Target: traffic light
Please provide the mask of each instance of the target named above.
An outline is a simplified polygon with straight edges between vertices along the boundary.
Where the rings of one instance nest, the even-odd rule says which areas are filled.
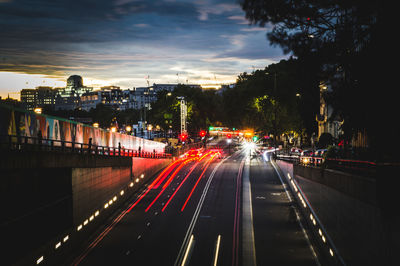
[[[255,143],[258,139],[258,137],[257,136],[253,136],[253,140]]]
[[[229,132],[227,135],[228,140],[229,139],[231,138],[231,134]]]
[[[188,136],[185,134],[181,134],[180,133],[179,138],[182,142],[186,141]]]
[[[205,137],[206,135],[206,131],[205,130],[201,130],[199,133],[200,137]]]

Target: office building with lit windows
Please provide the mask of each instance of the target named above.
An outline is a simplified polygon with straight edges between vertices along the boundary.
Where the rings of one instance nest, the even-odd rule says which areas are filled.
[[[26,109],[28,110],[32,110],[35,108],[39,107],[44,108],[44,107],[51,108],[53,109],[55,105],[56,101],[57,89],[53,89],[52,87],[40,86],[35,89],[25,89],[21,90],[21,101]]]

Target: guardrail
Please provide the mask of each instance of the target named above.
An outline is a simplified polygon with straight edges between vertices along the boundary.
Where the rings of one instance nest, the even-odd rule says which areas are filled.
[[[299,164],[305,166],[309,166],[320,167],[322,166],[329,169],[337,170],[361,175],[373,177],[376,172],[377,163],[369,161],[356,160],[348,159],[332,158],[328,158],[312,156],[289,155],[287,154],[278,154],[277,157],[278,159],[291,162],[295,164]]]
[[[50,151],[81,154],[87,154],[109,156],[125,156],[132,157],[155,158],[167,158],[171,157],[171,154],[165,153],[149,152],[131,149],[127,149],[119,145],[119,147],[112,147],[95,145],[90,142],[88,143],[80,143],[68,141],[49,139],[38,138],[25,136],[9,135],[4,136],[0,136],[0,148],[2,149],[26,151]]]

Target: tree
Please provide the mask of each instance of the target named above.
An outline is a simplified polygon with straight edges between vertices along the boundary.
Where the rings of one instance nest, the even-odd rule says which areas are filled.
[[[396,132],[392,130],[390,125],[383,122],[387,117],[396,112],[393,85],[388,82],[388,73],[390,69],[386,68],[388,61],[381,53],[388,50],[394,40],[390,40],[392,34],[385,34],[392,24],[394,16],[389,12],[392,8],[387,2],[375,0],[371,1],[349,0],[315,1],[311,0],[297,1],[245,0],[241,5],[248,19],[254,24],[264,25],[271,24],[273,28],[267,35],[271,44],[280,46],[285,53],[290,53],[306,63],[305,68],[318,66],[317,71],[321,79],[330,83],[333,90],[329,98],[337,115],[344,119],[343,128],[348,139],[356,132],[366,130],[370,141],[371,148],[375,149],[380,156],[391,153],[392,159],[397,158],[395,149],[383,148],[391,146],[387,141],[396,139]]]
[[[177,97],[184,97],[187,103],[187,114],[188,130],[191,135],[197,135],[200,130],[204,129],[221,120],[222,116],[221,103],[221,96],[214,92],[216,90],[203,90],[197,87],[191,87],[180,83],[172,92],[164,91],[160,91],[157,96],[157,101],[152,104],[152,108],[150,116],[150,121],[159,125],[165,130],[171,127],[176,132],[178,132],[180,128],[180,102]]]
[[[224,107],[226,116],[225,123],[231,127],[244,128],[248,127],[268,133],[272,133],[276,128],[277,134],[288,133],[294,131],[298,134],[305,132],[310,136],[316,129],[315,117],[319,109],[319,98],[318,77],[313,74],[304,73],[304,68],[301,60],[291,58],[288,60],[283,60],[276,64],[272,64],[261,70],[257,70],[250,74],[244,72],[238,76],[236,86],[226,90],[223,94]]]

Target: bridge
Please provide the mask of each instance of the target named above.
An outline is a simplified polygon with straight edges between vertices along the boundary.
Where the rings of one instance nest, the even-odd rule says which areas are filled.
[[[101,265],[105,264],[174,265],[390,265],[395,257],[399,233],[398,213],[392,207],[390,194],[396,192],[396,187],[386,185],[391,182],[393,167],[376,166],[375,175],[366,177],[350,172],[322,168],[316,165],[305,165],[284,155],[276,158],[274,149],[267,149],[237,138],[231,139],[229,145],[225,136],[215,139],[203,147],[178,155],[164,153],[164,144],[91,128],[81,124],[9,108],[1,108],[1,200],[3,208],[1,223],[2,263],[21,265]]]

